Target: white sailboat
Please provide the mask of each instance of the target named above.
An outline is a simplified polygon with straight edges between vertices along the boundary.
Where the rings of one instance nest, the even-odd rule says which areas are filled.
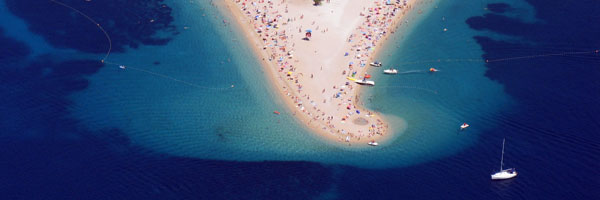
[[[503,180],[513,178],[517,176],[517,173],[515,169],[513,168],[506,169],[502,169],[503,167],[503,161],[504,149],[505,139],[503,139],[503,146],[502,151],[501,164],[500,171],[495,173],[491,175],[491,179],[494,180]]]

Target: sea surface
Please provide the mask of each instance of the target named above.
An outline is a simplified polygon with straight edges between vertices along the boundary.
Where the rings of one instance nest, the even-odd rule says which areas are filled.
[[[58,1],[0,0],[0,147],[0,198],[5,199],[405,199],[600,199],[600,105],[600,22],[600,2],[593,0],[571,1],[543,0],[479,0],[475,1],[435,0],[418,3],[394,35],[389,38],[378,58],[388,67],[398,68],[400,74],[392,76],[383,75],[378,68],[370,70],[378,86],[362,90],[361,98],[367,107],[383,113],[397,128],[392,139],[375,148],[355,148],[324,141],[304,128],[292,116],[265,77],[265,73],[228,13],[223,12],[218,1],[135,0],[93,1],[67,0]],[[519,173],[517,179],[491,182],[489,175],[500,168],[503,138],[506,138],[505,167],[515,167]],[[462,132],[458,128],[465,121],[472,126]],[[432,67],[439,69],[434,74],[427,71]]]

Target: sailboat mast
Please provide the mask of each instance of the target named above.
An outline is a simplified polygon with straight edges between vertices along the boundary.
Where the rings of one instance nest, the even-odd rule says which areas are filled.
[[[503,163],[503,159],[504,149],[505,143],[505,139],[504,137],[503,142],[502,155],[501,160],[501,164],[500,171],[502,171]]]

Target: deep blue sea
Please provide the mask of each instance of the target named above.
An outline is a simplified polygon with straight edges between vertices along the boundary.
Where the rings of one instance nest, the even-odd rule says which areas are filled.
[[[600,199],[600,24],[600,0],[565,1],[551,0],[431,0],[415,4],[416,10],[390,39],[379,59],[401,71],[397,76],[384,76],[372,70],[378,86],[364,90],[366,106],[383,113],[402,127],[392,141],[383,143],[378,148],[358,149],[324,142],[298,124],[266,81],[257,60],[227,13],[222,13],[214,1],[138,0],[89,1],[77,0],[0,0],[0,178],[0,199]],[[505,166],[517,168],[518,178],[506,181],[491,181],[489,175],[499,168],[502,138],[506,138]],[[472,127],[462,132],[457,130],[462,121],[470,123]],[[430,66],[439,69],[437,73],[427,73]],[[282,111],[281,115],[272,115],[273,109]],[[94,23],[100,24],[106,35]]]

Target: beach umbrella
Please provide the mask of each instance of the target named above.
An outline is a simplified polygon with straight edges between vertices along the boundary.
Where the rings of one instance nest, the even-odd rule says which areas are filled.
[[[311,33],[312,31],[313,30],[310,29],[306,30],[306,32]]]

